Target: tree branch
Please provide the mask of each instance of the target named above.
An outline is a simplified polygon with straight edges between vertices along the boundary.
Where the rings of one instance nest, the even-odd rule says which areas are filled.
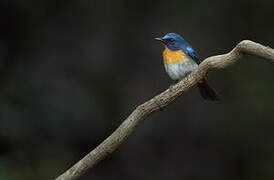
[[[103,159],[110,154],[123,142],[127,139],[127,138],[133,131],[138,124],[140,122],[154,112],[161,110],[167,106],[184,92],[199,82],[210,70],[215,69],[224,68],[234,63],[240,59],[246,54],[253,55],[264,58],[268,59],[274,62],[274,49],[269,48],[257,43],[248,40],[244,40],[239,43],[233,50],[226,54],[209,57],[204,60],[195,71],[175,85],[173,86],[172,90],[168,89],[146,102],[138,106],[130,115],[112,134],[93,150],[89,153],[82,159],[60,176],[55,179],[58,180],[69,180],[76,179],[85,173],[89,169],[93,167],[97,164]]]

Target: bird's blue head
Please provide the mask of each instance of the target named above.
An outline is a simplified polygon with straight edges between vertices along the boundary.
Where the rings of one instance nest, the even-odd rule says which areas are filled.
[[[175,51],[182,49],[184,45],[187,45],[186,41],[179,35],[175,33],[169,33],[164,36],[160,38],[156,38],[154,39],[162,42],[162,43],[166,45],[168,49]]]

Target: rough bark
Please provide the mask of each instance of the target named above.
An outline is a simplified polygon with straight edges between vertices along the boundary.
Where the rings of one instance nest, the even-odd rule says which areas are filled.
[[[254,42],[248,40],[244,40],[239,43],[233,50],[226,54],[209,57],[204,60],[195,71],[175,85],[171,88],[168,89],[144,103],[140,105],[131,113],[129,117],[125,119],[121,125],[107,138],[99,145],[82,159],[61,175],[55,179],[58,180],[70,180],[79,178],[82,175],[97,164],[103,159],[114,151],[121,143],[125,141],[139,123],[140,122],[153,113],[161,110],[167,106],[184,92],[196,84],[211,70],[215,69],[224,68],[240,60],[243,56],[247,54],[256,56],[260,57],[274,61],[274,49],[270,48]]]

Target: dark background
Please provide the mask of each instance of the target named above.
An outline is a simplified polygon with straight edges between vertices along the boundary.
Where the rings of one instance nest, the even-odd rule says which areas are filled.
[[[196,49],[201,58],[228,52],[241,40],[249,39],[274,48],[274,1],[261,0],[234,1],[230,0],[194,1],[178,1],[117,0],[113,1],[99,0],[58,1],[54,0],[0,0],[0,171],[0,179],[7,180],[53,179],[62,173],[95,147],[105,138],[140,104],[169,87],[171,81],[165,73],[161,57],[162,45],[152,39],[168,32],[178,32]],[[218,91],[222,99],[221,103],[208,103],[201,98],[196,88],[192,88],[162,112],[153,115],[141,123],[125,143],[117,150],[80,179],[103,179],[136,180],[143,179],[198,180],[203,179],[220,180],[253,180],[260,179],[269,180],[274,178],[274,123],[273,118],[274,102],[274,64],[260,58],[246,56],[242,61],[226,69],[213,71],[209,75],[210,82]]]

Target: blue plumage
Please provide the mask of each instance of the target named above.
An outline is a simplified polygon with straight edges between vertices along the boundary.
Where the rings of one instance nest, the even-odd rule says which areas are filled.
[[[169,33],[164,36],[165,37],[159,38],[154,38],[159,41],[160,41],[165,44],[166,48],[163,54],[164,58],[164,62],[168,58],[168,63],[164,63],[166,71],[171,78],[171,79],[175,80],[179,80],[185,77],[197,68],[201,61],[198,59],[195,51],[181,36],[175,33]],[[218,101],[219,99],[214,89],[210,87],[205,77],[198,83],[198,87],[201,94],[204,99],[214,101]],[[178,61],[177,62],[178,59],[177,53],[178,51],[186,56]],[[167,54],[171,54],[171,56],[167,56]],[[177,63],[169,63],[171,62],[175,62]],[[172,53],[174,51],[175,55]]]
[[[168,33],[162,38],[162,42],[163,41],[167,42],[165,43],[169,49],[174,51],[181,50],[190,57],[198,64],[201,62],[199,60],[194,49],[179,35],[175,33]]]

